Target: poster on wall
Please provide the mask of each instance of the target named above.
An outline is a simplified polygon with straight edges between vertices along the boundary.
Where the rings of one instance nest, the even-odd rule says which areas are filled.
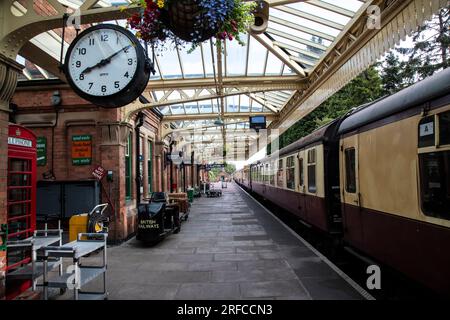
[[[37,149],[37,166],[45,166],[47,163],[47,141],[46,137],[37,137],[37,141],[36,145]]]
[[[72,165],[90,165],[92,161],[92,135],[73,135],[72,138]]]

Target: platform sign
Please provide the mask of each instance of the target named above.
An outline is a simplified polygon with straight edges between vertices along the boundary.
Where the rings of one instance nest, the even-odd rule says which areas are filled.
[[[37,141],[36,145],[37,149],[37,166],[45,166],[47,163],[47,141],[46,137],[37,137]]]
[[[99,181],[103,179],[103,178],[106,174],[106,171],[102,166],[98,166],[93,170],[92,175]]]
[[[259,130],[266,129],[266,117],[264,116],[251,116],[249,119],[251,129]]]
[[[92,160],[92,135],[76,135],[72,137],[72,165],[87,165],[91,164]]]

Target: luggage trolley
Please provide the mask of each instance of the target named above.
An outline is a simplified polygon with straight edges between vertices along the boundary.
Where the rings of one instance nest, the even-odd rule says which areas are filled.
[[[59,225],[57,229],[53,229],[35,230],[33,235],[34,236],[23,240],[9,241],[7,245],[8,250],[12,250],[18,248],[28,248],[31,252],[31,260],[28,264],[12,269],[7,275],[8,280],[31,280],[32,290],[35,292],[38,285],[38,278],[42,276],[44,272],[44,263],[42,257],[42,248],[47,246],[56,244],[60,246],[62,245],[62,230]],[[59,269],[59,274],[62,275],[62,259],[55,259],[48,262],[48,269],[50,270]]]
[[[106,287],[107,255],[107,233],[79,233],[77,239],[62,246],[48,246],[41,249],[44,251],[44,271],[43,275],[44,287],[44,301],[49,299],[48,288],[56,288],[73,290],[73,296],[74,300],[96,300],[107,299],[108,293]],[[49,275],[50,268],[49,261],[52,257],[57,259],[70,258],[73,263],[68,267],[67,272],[59,276],[50,278]],[[100,276],[103,276],[103,291],[99,292],[92,292],[82,291],[82,287]],[[93,253],[99,250],[103,252],[103,260],[101,265],[86,265],[84,260]],[[83,258],[83,264],[80,263]]]

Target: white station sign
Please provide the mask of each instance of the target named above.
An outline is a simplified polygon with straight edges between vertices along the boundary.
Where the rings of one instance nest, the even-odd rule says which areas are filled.
[[[20,138],[12,137],[8,137],[8,144],[13,145],[21,146],[23,147],[27,147],[31,148],[32,146],[32,142],[33,141]]]

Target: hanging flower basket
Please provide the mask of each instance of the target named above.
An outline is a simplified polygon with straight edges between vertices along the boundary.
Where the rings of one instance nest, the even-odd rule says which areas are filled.
[[[202,3],[206,3],[209,1],[195,0],[179,0],[175,1],[170,1],[168,4],[169,29],[180,39],[190,42],[197,41],[201,42],[211,38],[217,33],[220,26],[218,23],[214,23],[207,15],[207,8],[202,7]],[[224,11],[228,9],[229,8],[225,8]],[[229,12],[224,12],[225,14]]]
[[[140,12],[131,16],[128,20],[128,24],[132,29],[136,30],[136,36],[150,43],[155,47],[164,46],[165,42],[169,41],[173,42],[177,45],[182,45],[189,42],[192,46],[191,51],[201,43],[215,36],[219,40],[231,40],[236,39],[242,46],[244,44],[239,37],[240,33],[246,32],[248,28],[254,21],[253,12],[256,3],[245,2],[242,0],[133,0],[132,4],[140,6],[141,8]]]

